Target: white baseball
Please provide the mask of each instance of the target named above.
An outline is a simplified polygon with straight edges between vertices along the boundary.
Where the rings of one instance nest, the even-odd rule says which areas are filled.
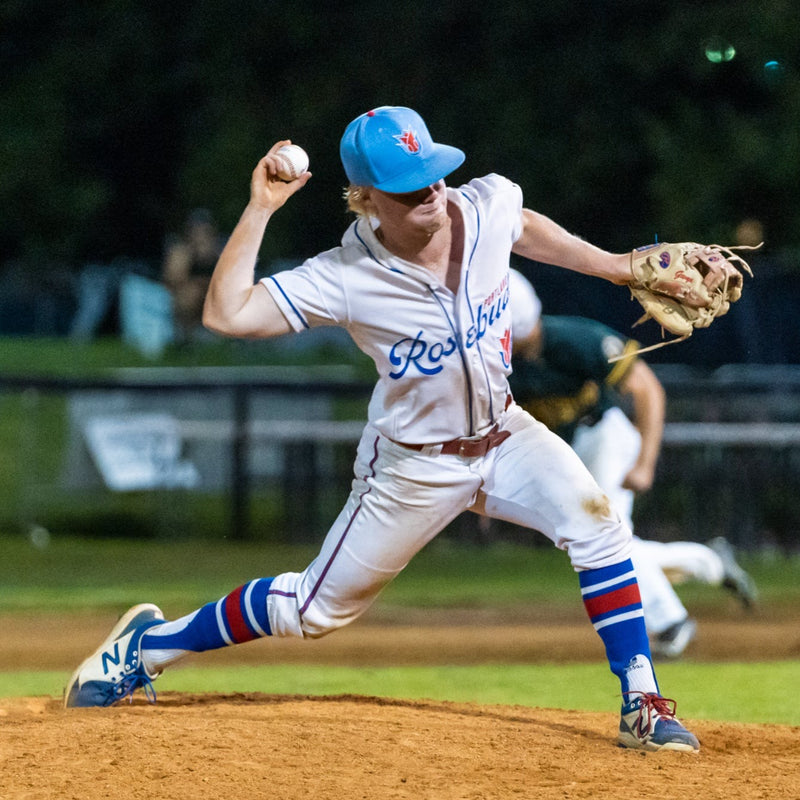
[[[290,181],[294,180],[307,171],[309,164],[309,159],[307,153],[300,147],[291,143],[290,145],[285,145],[278,149],[274,156],[279,160],[278,172],[277,173],[279,178],[284,181]]]

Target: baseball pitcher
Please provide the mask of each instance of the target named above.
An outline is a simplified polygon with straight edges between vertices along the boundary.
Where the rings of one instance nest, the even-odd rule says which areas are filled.
[[[186,654],[232,645],[263,636],[321,637],[356,619],[423,546],[466,508],[542,532],[569,554],[589,617],[604,644],[610,667],[621,683],[620,745],[648,750],[698,751],[698,741],[675,716],[675,702],[662,696],[653,667],[636,577],[631,561],[631,531],[571,448],[513,401],[507,380],[511,367],[510,254],[571,269],[623,285],[631,285],[630,254],[609,253],[565,231],[550,219],[524,207],[521,188],[495,173],[449,188],[444,181],[466,158],[460,149],[434,142],[421,116],[407,107],[383,106],[359,115],[345,130],[339,150],[348,182],[348,205],[357,215],[338,245],[295,268],[255,282],[255,261],[272,216],[312,178],[309,171],[286,183],[279,178],[276,151],[288,141],[275,144],[252,172],[249,201],[216,266],[206,298],[203,324],[219,334],[240,337],[273,337],[325,325],[341,326],[374,362],[378,377],[355,461],[352,491],[312,563],[302,570],[253,580],[182,618],[166,622],[159,608],[149,603],[130,608],[93,655],[79,666],[65,688],[66,706],[107,706],[141,688],[154,699],[152,683],[167,666]],[[704,285],[713,293],[737,270],[723,260],[707,273]]]

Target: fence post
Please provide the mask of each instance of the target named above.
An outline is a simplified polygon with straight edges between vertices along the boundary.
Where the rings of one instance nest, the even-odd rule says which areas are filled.
[[[249,482],[250,478],[248,461],[249,453],[249,387],[245,384],[237,384],[232,387],[233,397],[233,423],[231,477],[231,538],[235,540],[246,540],[250,537],[249,522]]]

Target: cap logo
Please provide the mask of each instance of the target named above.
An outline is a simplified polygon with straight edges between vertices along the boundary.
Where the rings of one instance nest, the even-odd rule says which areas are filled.
[[[397,140],[397,145],[410,154],[416,154],[420,152],[421,146],[415,131],[408,129],[401,134],[392,136]]]

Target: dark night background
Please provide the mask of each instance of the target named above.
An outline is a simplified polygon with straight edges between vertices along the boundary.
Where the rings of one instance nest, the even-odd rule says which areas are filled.
[[[522,185],[526,204],[606,249],[620,251],[658,239],[734,243],[738,224],[749,217],[762,223],[766,247],[750,261],[757,275],[730,314],[686,343],[654,353],[651,360],[707,363],[800,361],[800,335],[797,323],[800,228],[800,6],[795,0],[684,2],[644,0],[551,0],[547,3],[394,2],[245,2],[199,0],[152,4],[125,0],[84,4],[8,1],[0,3],[0,266],[6,281],[27,281],[39,291],[60,292],[59,276],[76,275],[86,263],[109,263],[122,257],[158,266],[166,239],[193,206],[209,207],[229,232],[247,200],[250,171],[273,141],[289,137],[309,151],[314,180],[273,219],[260,260],[299,259],[337,244],[348,219],[341,196],[345,180],[338,158],[338,141],[348,121],[376,104],[411,105],[425,117],[434,138],[465,149],[468,161],[449,179],[451,184],[494,171]],[[620,289],[538,265],[524,264],[550,313],[581,313],[627,330],[639,310]],[[639,336],[647,344],[659,338],[653,322]]]

